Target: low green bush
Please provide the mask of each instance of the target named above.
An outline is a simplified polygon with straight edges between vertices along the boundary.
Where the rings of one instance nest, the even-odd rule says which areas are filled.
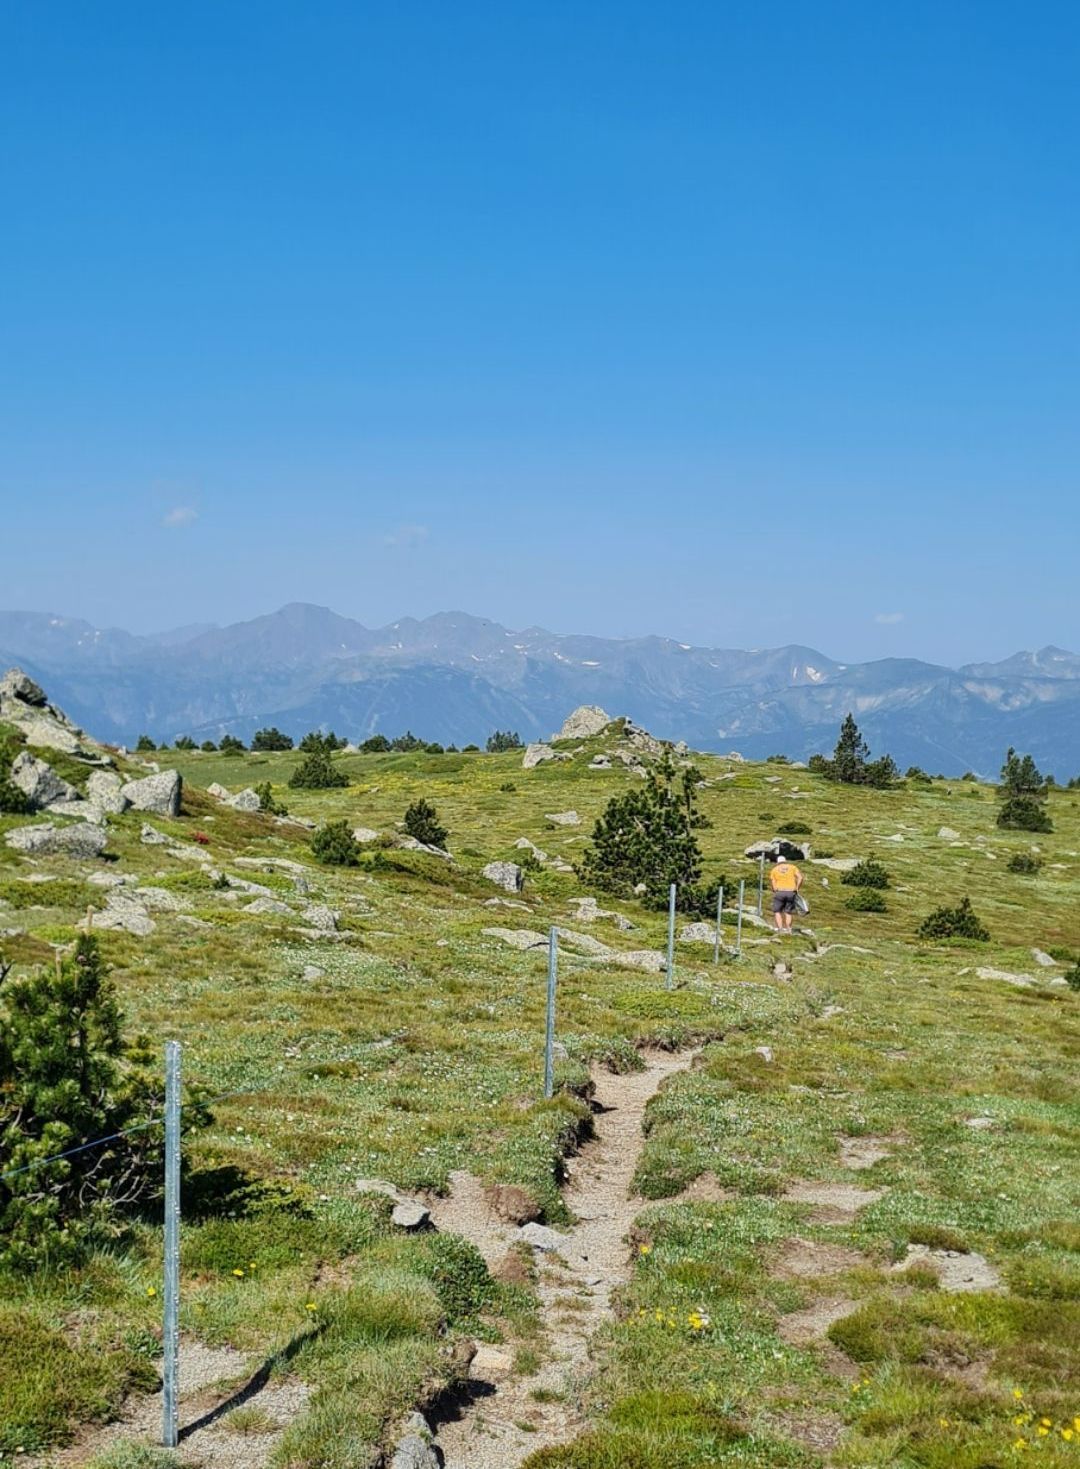
[[[1034,853],[1016,853],[1011,856],[1007,864],[1007,870],[1012,873],[1031,875],[1037,874],[1043,866],[1043,859]]]
[[[858,888],[846,898],[846,907],[851,910],[861,912],[883,913],[887,911],[886,901],[879,891],[869,887]]]
[[[319,749],[308,755],[293,772],[289,780],[289,787],[296,789],[326,789],[346,787],[349,783],[346,775],[333,766],[329,753],[324,749]]]
[[[1002,828],[1040,833],[1048,833],[1053,831],[1053,824],[1042,801],[1032,796],[1021,795],[1008,798],[1003,802],[997,818],[997,825]]]
[[[841,884],[857,888],[884,890],[890,886],[889,874],[884,865],[874,859],[868,859],[860,862],[856,867],[841,875]]]
[[[941,906],[924,919],[918,930],[918,937],[931,939],[956,937],[987,941],[991,938],[989,931],[978,918],[973,909],[969,897],[965,896],[956,907]]]
[[[777,826],[777,833],[780,835],[812,835],[812,830],[811,826],[804,822],[795,820]]]
[[[360,848],[347,821],[343,820],[326,823],[313,834],[311,845],[313,854],[317,861],[325,865],[354,866],[359,862]]]

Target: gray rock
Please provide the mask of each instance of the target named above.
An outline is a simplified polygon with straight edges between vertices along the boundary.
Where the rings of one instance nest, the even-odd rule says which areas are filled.
[[[699,921],[684,925],[679,932],[678,939],[680,943],[692,943],[715,944],[716,930],[713,924]]]
[[[147,822],[141,825],[140,842],[145,845],[166,845],[170,839]]]
[[[207,788],[207,793],[216,799],[224,801],[229,799],[230,794],[228,788],[217,782],[213,782]]]
[[[503,888],[507,892],[516,894],[521,891],[524,884],[524,874],[520,866],[514,863],[502,861],[494,861],[484,866],[482,875],[488,880]]]
[[[569,929],[559,927],[556,932],[561,943],[589,957],[604,959],[616,957],[616,952],[607,945],[589,935],[581,934]]]
[[[393,1183],[379,1178],[360,1178],[355,1181],[354,1186],[355,1191],[359,1193],[374,1193],[388,1198],[397,1203],[403,1202],[406,1197]]]
[[[256,915],[267,915],[292,916],[292,910],[284,903],[270,897],[258,897],[244,906],[244,912]]]
[[[769,1045],[764,1045],[754,1048],[754,1053],[758,1055],[768,1064],[772,1064],[774,1057],[773,1049]]]
[[[484,935],[496,938],[509,945],[522,951],[541,948],[546,949],[549,941],[547,936],[536,931],[525,929],[510,929],[498,927],[489,927],[482,930]]]
[[[338,927],[339,913],[327,905],[310,903],[303,908],[301,915],[304,922],[317,929],[324,931],[336,931]]]
[[[252,813],[259,812],[262,808],[261,799],[253,788],[245,788],[235,795],[228,798],[224,803],[240,811]]]
[[[311,982],[325,977],[326,971],[318,966],[309,964],[304,967],[300,976],[301,980],[305,982]]]
[[[607,755],[601,754],[597,754],[590,762],[588,768],[595,770],[609,770],[612,768],[610,759]]]
[[[390,1461],[390,1469],[439,1469],[440,1460],[431,1442],[415,1433],[408,1433],[399,1442]]]
[[[1048,968],[1057,967],[1057,962],[1050,954],[1036,947],[1031,950],[1035,963],[1041,967]]]
[[[491,1383],[506,1379],[512,1375],[514,1367],[514,1354],[503,1347],[482,1343],[478,1345],[469,1367],[469,1376],[475,1380]]]
[[[515,848],[530,852],[536,860],[542,863],[546,863],[549,859],[549,855],[526,837],[522,836],[515,841]]]
[[[155,910],[176,913],[183,912],[188,905],[182,897],[170,890],[152,886],[138,888],[133,896],[146,907]]]
[[[565,1250],[570,1241],[568,1237],[535,1221],[522,1226],[518,1232],[518,1237],[535,1249],[545,1253],[559,1253]]]
[[[527,770],[533,768],[541,763],[555,758],[555,752],[545,743],[530,743],[526,748],[522,761],[522,768]]]
[[[360,826],[353,829],[353,836],[356,841],[361,844],[367,844],[376,841],[380,834],[376,829]]]
[[[1033,987],[1038,981],[1032,976],[1025,973],[1015,973],[985,966],[981,966],[976,969],[977,976],[982,979],[1003,981],[1017,987]]]
[[[574,710],[567,718],[560,729],[552,738],[559,740],[579,740],[588,738],[601,732],[612,722],[610,716],[599,706],[583,705]]]
[[[414,1232],[426,1228],[430,1221],[430,1210],[414,1200],[406,1200],[396,1204],[391,1214],[391,1223],[397,1227],[408,1232]]]
[[[12,763],[10,774],[11,781],[27,798],[34,809],[40,809],[58,802],[74,802],[82,799],[75,787],[57,775],[47,763],[32,755],[29,751],[22,750]]]
[[[940,840],[955,841],[960,839],[960,833],[948,826],[942,826],[938,831],[938,836]]]
[[[100,929],[121,930],[138,937],[146,937],[155,931],[156,924],[133,894],[120,890],[109,892],[105,911],[94,916],[93,926]]]
[[[91,823],[57,827],[51,823],[41,825],[21,827],[7,833],[6,842],[9,847],[22,852],[43,855],[63,854],[82,860],[100,856],[106,847],[108,835],[104,827]]]
[[[567,811],[556,813],[546,813],[546,819],[558,825],[572,826],[576,826],[581,823],[581,819],[577,811],[572,809]]]
[[[770,841],[760,841],[753,844],[745,850],[745,856],[756,861],[763,852],[767,861],[775,861],[782,857],[790,861],[808,860],[812,852],[809,842],[795,842],[785,837],[777,837]]]
[[[814,865],[822,866],[830,870],[842,872],[850,871],[859,865],[859,858],[810,858],[809,861]]]
[[[22,670],[16,667],[8,670],[0,680],[0,699],[8,699],[17,700],[29,706],[40,707],[47,705],[47,700],[44,690]]]
[[[135,810],[173,817],[179,815],[182,789],[182,778],[176,770],[170,769],[123,785],[122,792]]]
[[[121,814],[128,809],[130,803],[123,793],[123,779],[113,771],[96,770],[90,774],[87,784],[88,800],[100,811],[111,814]]]

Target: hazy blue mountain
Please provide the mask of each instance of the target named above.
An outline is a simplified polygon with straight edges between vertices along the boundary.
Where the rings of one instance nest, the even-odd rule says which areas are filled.
[[[520,632],[460,611],[400,620],[373,630],[324,608],[294,602],[270,614],[224,627],[197,625],[145,637],[42,613],[0,612],[0,665],[21,664],[77,720],[101,738],[130,743],[143,731],[165,741],[183,733],[216,738],[228,731],[246,738],[267,722],[296,735],[319,725],[356,739],[378,730],[392,735],[406,728],[445,743],[482,742],[494,727],[514,728],[526,739],[548,737],[572,707],[587,701],[630,716],[664,738],[684,738],[697,748],[800,757],[832,747],[842,717],[851,709],[875,750],[935,772],[996,774],[1008,744],[1031,751],[1040,765],[1064,778],[1080,771],[1080,656],[1052,647],[955,670],[907,658],[846,665],[802,645],[750,651],[693,647],[660,637],[616,640],[530,628]]]

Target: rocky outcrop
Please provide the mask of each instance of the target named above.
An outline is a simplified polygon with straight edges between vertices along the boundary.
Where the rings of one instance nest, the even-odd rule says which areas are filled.
[[[584,705],[577,708],[569,715],[558,732],[552,738],[556,740],[579,740],[591,737],[602,732],[612,722],[610,716],[599,706]]]
[[[40,810],[59,802],[75,802],[81,799],[79,791],[55,773],[50,765],[24,750],[13,761],[10,774],[11,781],[26,797],[32,809]]]
[[[57,750],[74,755],[86,754],[81,738],[82,732],[61,710],[49,704],[42,688],[22,670],[13,667],[0,680],[0,720],[14,724],[30,745]]]
[[[555,758],[555,753],[549,745],[541,743],[530,743],[526,748],[522,761],[522,769],[530,769],[544,762]]]
[[[508,892],[516,894],[521,891],[524,884],[524,873],[520,866],[514,863],[503,861],[495,861],[487,864],[483,869],[483,876],[488,880],[496,884]]]
[[[128,782],[122,788],[121,793],[135,810],[171,817],[179,816],[182,791],[182,778],[176,770],[169,769],[141,779]]]
[[[56,826],[51,823],[21,827],[7,833],[6,842],[9,847],[32,855],[67,855],[77,859],[88,859],[100,856],[106,847],[108,835],[104,827],[93,823],[82,822],[77,825]]]

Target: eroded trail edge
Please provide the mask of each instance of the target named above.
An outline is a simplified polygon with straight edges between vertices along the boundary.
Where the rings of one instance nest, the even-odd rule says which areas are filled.
[[[474,1360],[469,1392],[437,1429],[446,1469],[512,1469],[539,1448],[571,1438],[581,1428],[580,1391],[588,1372],[589,1340],[611,1314],[611,1294],[630,1274],[628,1234],[645,1201],[632,1193],[632,1183],[644,1141],[642,1123],[646,1106],[669,1076],[689,1068],[696,1053],[644,1052],[645,1070],[624,1076],[595,1071],[595,1135],[571,1162],[564,1196],[576,1223],[564,1233],[529,1225],[525,1231],[497,1220],[477,1180],[467,1173],[451,1175],[452,1195],[432,1207],[437,1228],[462,1234],[480,1249],[489,1265],[496,1268],[517,1241],[532,1239],[539,1273],[538,1292],[544,1333],[543,1364],[535,1374],[517,1374],[509,1351],[481,1347]]]

